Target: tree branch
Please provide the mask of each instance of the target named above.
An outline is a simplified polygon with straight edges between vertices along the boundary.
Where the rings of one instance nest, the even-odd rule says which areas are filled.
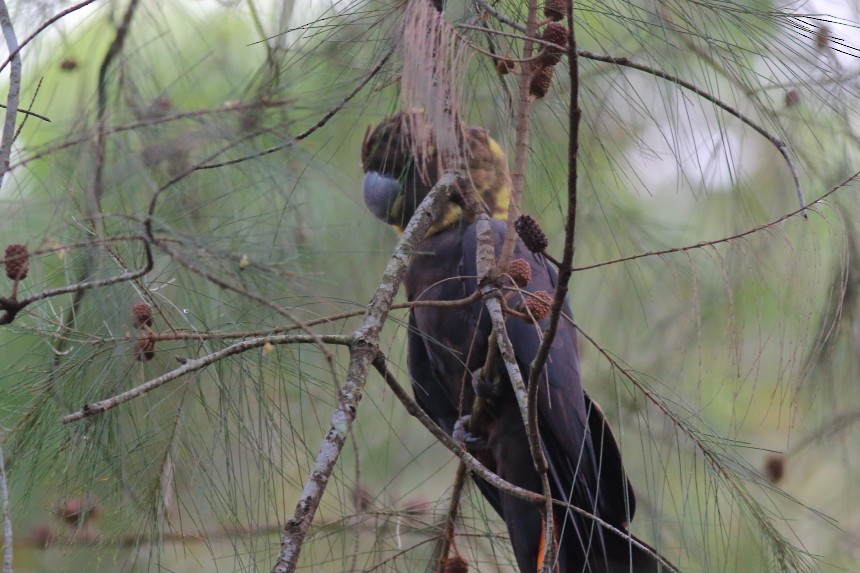
[[[2,130],[2,140],[0,140],[0,186],[2,186],[3,178],[9,170],[12,146],[15,136],[15,125],[19,104],[22,69],[20,57],[17,53],[19,48],[16,34],[5,1],[0,0],[0,26],[8,49],[10,53],[11,64],[8,95],[6,105],[6,113]]]
[[[384,355],[378,354],[372,363],[394,394],[400,401],[409,414],[416,418],[438,441],[461,460],[468,468],[482,479],[505,493],[536,505],[545,505],[546,500],[545,496],[537,494],[508,482],[486,468],[482,463],[472,456],[439,427],[409,395],[403,387],[386,368]],[[667,572],[677,572],[662,556],[636,539],[628,532],[620,530],[594,514],[566,502],[558,500],[552,500],[553,505],[567,509],[592,521],[600,527],[619,536],[662,563]]]
[[[317,345],[321,341],[328,344],[334,344],[347,345],[352,343],[352,338],[341,335],[281,335],[263,337],[240,341],[220,350],[197,359],[190,359],[184,360],[181,366],[160,376],[114,396],[92,404],[86,404],[79,411],[66,415],[62,420],[63,424],[75,422],[87,417],[100,414],[130,400],[149,392],[171,381],[215,363],[228,357],[270,344],[276,345],[300,343],[304,343]]]
[[[689,251],[734,241],[770,228],[798,215],[806,216],[807,211],[856,180],[860,179],[860,172],[856,172],[818,197],[796,209],[769,222],[761,224],[736,234],[709,241],[705,241],[685,246],[645,252],[573,268],[573,272],[593,269],[601,267],[635,260],[650,257]]]
[[[52,289],[47,289],[20,301],[10,298],[0,297],[0,308],[4,313],[0,318],[0,325],[10,324],[19,312],[32,303],[45,299],[65,294],[74,293],[76,301],[80,301],[81,292],[94,288],[99,288],[134,280],[147,274],[153,267],[153,260],[149,240],[144,237],[134,237],[144,242],[146,262],[142,268],[136,270],[125,272],[110,278],[88,281],[84,281]],[[63,324],[66,328],[71,323],[68,314]]]
[[[471,472],[473,472],[493,486],[508,494],[536,505],[541,505],[545,503],[545,497],[510,483],[489,470],[479,461],[469,453],[440,427],[429,416],[415,401],[387,369],[384,356],[379,353],[372,363],[409,414],[416,418],[438,441],[461,460]]]
[[[354,334],[354,339],[350,347],[350,360],[338,405],[332,415],[330,428],[324,439],[311,472],[297,504],[293,518],[286,523],[281,539],[281,549],[271,573],[293,573],[296,568],[300,551],[329,479],[342,450],[348,432],[357,414],[357,408],[366,384],[369,366],[378,354],[379,334],[386,320],[395,295],[402,281],[413,253],[455,189],[463,185],[463,175],[458,172],[446,172],[420,204],[397,244],[376,291],[367,308],[364,320]]]
[[[5,470],[5,463],[2,445],[0,445],[0,513],[2,513],[3,523],[3,541],[4,545],[3,568],[3,573],[13,573],[12,565],[13,561],[13,535],[9,500],[7,478]]]
[[[87,0],[71,6],[66,9],[61,11],[41,24],[28,36],[22,41],[14,51],[10,51],[10,53],[0,66],[0,72],[15,58],[17,58],[20,51],[22,49],[46,29],[59,20],[68,15],[86,6],[95,2],[97,0]],[[50,122],[49,119],[31,112],[23,112],[35,116]]]
[[[505,318],[502,308],[501,295],[495,285],[489,283],[479,287],[483,295],[483,300],[493,325],[493,337],[511,382],[523,421],[535,469],[540,474],[544,504],[544,535],[546,540],[554,540],[553,500],[548,475],[548,464],[542,448],[537,422],[537,403],[530,400],[532,394],[537,395],[537,382],[533,381],[534,371],[530,377],[529,388],[524,382],[511,341],[506,331]],[[477,241],[479,253],[477,260],[492,260],[493,246],[493,235],[488,216],[482,213],[476,220]],[[541,572],[552,573],[555,559],[555,543],[548,541],[544,545]],[[479,276],[484,280],[492,270],[485,263],[478,268]]]
[[[508,224],[505,234],[502,251],[499,256],[498,264],[501,269],[505,269],[513,254],[517,236],[514,227],[514,222],[518,217],[521,211],[521,204],[529,144],[529,112],[531,104],[530,89],[531,78],[534,74],[534,66],[530,64],[519,64],[517,112],[515,122],[516,135],[514,165],[511,175],[512,189],[508,212]],[[536,0],[529,0],[528,5],[526,28],[526,36],[523,43],[523,60],[531,60],[534,44],[532,39],[535,35],[536,25],[537,4]]]
[[[634,69],[665,80],[694,93],[735,117],[769,141],[783,157],[792,177],[799,205],[803,207],[805,203],[797,169],[785,143],[756,122],[742,113],[736,108],[728,104],[706,91],[687,81],[660,69],[633,61],[627,57],[618,57],[577,49],[569,43],[568,48],[568,58],[572,64],[575,57],[579,57]],[[500,22],[513,28],[524,34],[523,41],[541,42],[531,36],[535,35],[525,26],[509,18],[482,0],[478,0],[477,4],[481,10],[491,15]],[[572,12],[568,12],[569,24],[572,24]],[[801,209],[801,215],[806,218],[805,210]],[[568,29],[572,31],[572,26],[568,24]]]
[[[295,142],[306,138],[325,125],[359,93],[363,90],[366,85],[380,72],[393,54],[395,48],[390,48],[374,68],[369,71],[359,82],[352,91],[345,96],[339,103],[332,108],[313,125],[288,142],[268,148],[262,151],[237,158],[216,163],[209,163],[198,166],[197,170],[213,169],[240,163],[277,152],[293,145]]]
[[[456,545],[454,541],[456,522],[459,511],[459,504],[465,485],[465,479],[467,471],[467,465],[462,461],[460,461],[455,477],[450,501],[446,514],[441,537],[441,542],[438,548],[439,559],[437,570],[438,573],[445,573],[444,569],[445,563],[451,548],[453,545],[456,555]],[[375,360],[374,366],[378,365]],[[382,363],[384,366],[384,359]]]
[[[103,236],[104,227],[101,218],[101,201],[104,190],[104,184],[103,180],[106,151],[106,144],[104,131],[107,109],[107,74],[113,61],[121,53],[128,35],[132,19],[139,4],[139,0],[131,0],[116,31],[116,35],[110,45],[100,65],[97,82],[97,122],[99,135],[96,144],[96,163],[93,183],[88,193],[91,222],[98,236]],[[89,272],[89,263],[85,267],[85,272]]]

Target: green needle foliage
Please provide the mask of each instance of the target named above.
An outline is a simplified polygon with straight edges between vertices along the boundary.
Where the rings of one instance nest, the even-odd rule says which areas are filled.
[[[17,115],[18,138],[0,192],[0,246],[23,243],[30,253],[28,276],[17,282],[0,275],[0,296],[30,302],[0,329],[0,438],[9,485],[16,573],[51,571],[270,571],[338,405],[351,357],[344,343],[358,325],[397,240],[361,204],[359,150],[367,126],[404,106],[430,107],[409,89],[410,41],[401,24],[409,1],[195,3],[142,0],[94,3],[48,26],[23,48],[22,107],[51,119]],[[857,191],[860,30],[844,16],[766,1],[574,2],[580,109],[578,201],[571,303],[579,327],[584,386],[606,412],[619,440],[640,504],[632,529],[686,571],[839,571],[856,569],[860,426]],[[406,410],[373,371],[347,439],[302,548],[298,568],[325,572],[435,570],[458,462]],[[467,123],[487,127],[513,160],[517,151],[516,115],[527,1],[450,2],[444,7],[452,44],[468,56],[451,73],[459,99],[451,105]],[[556,65],[547,96],[530,104],[523,210],[539,220],[550,239],[549,253],[561,258],[568,201],[569,58]],[[515,571],[504,525],[471,485],[466,487],[455,526],[455,548],[475,571]],[[392,310],[379,345],[395,378],[408,386],[404,345],[408,310]],[[10,5],[19,42],[66,6],[54,2]],[[185,367],[188,371],[105,411],[65,425],[62,418]],[[151,308],[151,326],[131,312],[137,303]],[[796,169],[806,207],[801,213],[791,169]],[[512,58],[514,73],[499,75],[499,59]]]

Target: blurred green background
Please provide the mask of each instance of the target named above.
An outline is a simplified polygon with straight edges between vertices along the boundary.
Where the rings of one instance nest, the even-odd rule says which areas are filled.
[[[397,236],[363,209],[359,150],[367,125],[400,108],[402,2],[236,3],[143,1],[136,6],[123,49],[107,70],[102,210],[107,243],[95,246],[87,199],[99,168],[97,80],[128,3],[104,1],[63,21],[24,49],[24,103],[52,121],[27,118],[1,191],[0,244],[25,243],[35,255],[18,297],[83,280],[114,276],[145,262],[138,236],[153,196],[157,191],[155,268],[140,280],[87,291],[75,307],[71,294],[37,302],[0,331],[0,429],[10,483],[16,571],[268,571],[330,419],[348,357],[344,349],[291,344],[237,354],[94,418],[62,426],[61,416],[176,368],[176,357],[200,357],[235,342],[237,332],[260,332],[290,324],[267,300],[302,322],[361,309],[371,297]],[[846,184],[799,216],[745,233],[799,209],[789,170],[769,141],[691,92],[642,72],[580,58],[582,111],[576,265],[583,267],[623,257],[740,235],[730,241],[576,271],[570,289],[576,321],[636,380],[661,400],[670,417],[583,339],[583,385],[606,409],[641,504],[632,528],[686,571],[860,571],[858,428],[860,413],[856,184]],[[786,141],[798,166],[807,202],[820,197],[858,171],[856,27],[834,13],[804,17],[781,3],[664,1],[660,2],[576,2],[579,47],[657,67],[702,87]],[[421,571],[427,567],[446,508],[457,463],[404,409],[376,375],[371,375],[350,440],[330,483],[299,563],[303,571]],[[566,194],[568,84],[563,63],[547,98],[534,103],[524,208],[545,226],[554,254],[561,254]],[[490,57],[475,53],[460,79],[467,121],[487,127],[512,156],[514,76],[498,77]],[[470,487],[456,546],[476,571],[514,571],[503,524]],[[130,307],[141,300],[154,305],[157,332],[200,333],[199,339],[159,340],[153,361],[137,362]],[[393,371],[405,385],[405,310],[393,312],[382,341]],[[43,2],[11,5],[19,39],[64,6]],[[300,141],[294,139],[342,101],[391,48],[395,56],[327,124]],[[470,3],[451,2],[445,12],[452,23],[509,31]],[[516,55],[520,40],[463,27],[458,32],[485,50]],[[360,316],[315,325],[317,333],[352,333]],[[182,175],[194,166],[258,154],[275,146],[280,150],[231,165]],[[524,22],[525,3],[502,1],[494,9]],[[0,295],[9,296],[12,284],[1,276]]]

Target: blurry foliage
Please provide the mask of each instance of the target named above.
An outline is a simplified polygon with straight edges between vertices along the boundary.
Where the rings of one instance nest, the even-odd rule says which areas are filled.
[[[327,427],[347,353],[289,344],[235,355],[101,415],[64,427],[61,416],[176,368],[176,358],[198,357],[225,347],[233,338],[158,340],[154,361],[136,361],[130,307],[143,300],[155,308],[154,329],[211,335],[278,328],[290,323],[273,305],[304,321],[362,308],[376,284],[395,237],[360,204],[358,151],[366,126],[398,108],[398,53],[365,90],[304,141],[293,140],[339,103],[396,41],[401,2],[318,3],[304,11],[252,1],[238,3],[140,2],[124,48],[108,72],[103,208],[106,236],[139,235],[154,192],[196,165],[244,157],[281,145],[281,150],[228,166],[189,173],[160,192],[153,225],[163,244],[155,249],[155,268],[141,280],[86,292],[69,323],[71,294],[35,303],[0,332],[0,424],[11,485],[18,571],[269,571],[279,540]],[[726,483],[739,484],[781,534],[818,560],[810,568],[854,570],[860,562],[857,453],[860,413],[856,186],[851,183],[799,216],[729,242],[576,272],[571,304],[583,329],[670,406],[725,465],[732,478],[716,475],[689,439],[586,341],[581,341],[585,385],[611,417],[641,502],[633,530],[662,547],[686,571],[775,571],[774,544]],[[788,170],[775,149],[732,117],[670,83],[631,69],[583,59],[580,203],[575,264],[582,265],[739,234],[798,209]],[[807,201],[823,194],[858,170],[856,29],[833,17],[791,17],[792,7],[759,2],[667,2],[577,2],[579,48],[631,58],[687,79],[741,110],[788,143],[798,160]],[[57,27],[24,49],[25,102],[52,122],[26,119],[1,196],[0,242],[53,250],[34,257],[20,296],[141,266],[141,243],[127,240],[73,247],[94,238],[86,197],[98,168],[96,85],[100,66],[127,4],[109,2]],[[347,448],[328,489],[300,563],[320,571],[419,571],[430,561],[456,465],[373,376]],[[566,181],[567,79],[558,73],[548,98],[534,106],[525,204],[560,245]],[[516,78],[497,76],[491,59],[476,55],[464,80],[465,114],[513,150],[510,106]],[[512,570],[503,525],[477,494],[464,504],[457,546],[475,570]],[[395,312],[382,347],[405,383],[404,311]],[[510,31],[466,3],[449,2],[451,21]],[[478,45],[512,55],[518,41],[462,29]],[[18,4],[19,35],[59,7],[43,2],[44,15]],[[90,518],[63,518],[69,501],[99,508]],[[318,333],[351,333],[355,318],[312,327]],[[502,1],[494,7],[522,22],[525,3]]]

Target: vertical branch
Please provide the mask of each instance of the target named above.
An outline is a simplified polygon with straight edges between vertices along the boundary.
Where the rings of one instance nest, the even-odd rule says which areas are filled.
[[[521,201],[524,183],[529,140],[529,127],[528,123],[531,100],[529,89],[534,70],[533,64],[530,60],[533,54],[534,46],[533,38],[537,27],[537,0],[529,0],[525,35],[522,58],[524,62],[520,65],[518,92],[518,103],[516,121],[516,135],[514,165],[511,175],[512,185],[511,197],[508,214],[508,225],[505,235],[502,251],[499,257],[499,268],[505,268],[512,257],[517,236],[513,224],[521,212]]]
[[[562,309],[568,290],[568,285],[572,272],[572,262],[575,249],[575,231],[577,204],[577,187],[580,111],[579,107],[578,58],[576,47],[573,10],[573,0],[568,0],[567,22],[568,26],[568,46],[567,51],[569,66],[570,89],[569,97],[568,188],[568,209],[565,227],[565,240],[563,256],[558,273],[558,280],[554,294],[548,326],[534,360],[531,365],[528,386],[528,414],[527,431],[530,436],[538,436],[537,398],[539,385],[538,380],[545,364],[556,333]],[[554,545],[551,537],[548,533],[546,537],[544,569],[551,566],[550,558]],[[548,532],[552,525],[552,514],[549,510],[546,521]]]
[[[0,446],[0,512],[2,512],[3,522],[3,540],[4,546],[3,573],[13,573],[12,567],[13,553],[13,539],[11,518],[9,504],[8,488],[5,470],[5,461],[2,446]]]
[[[508,373],[526,430],[529,447],[535,469],[540,474],[544,504],[544,537],[546,541],[543,551],[541,573],[553,573],[554,569],[556,545],[554,541],[553,502],[548,473],[548,464],[543,450],[537,425],[536,401],[531,401],[536,394],[537,382],[531,381],[527,389],[518,364],[512,342],[507,334],[499,291],[490,284],[482,289],[484,302],[493,325],[492,333],[489,344],[496,346]],[[476,223],[478,274],[482,280],[491,274],[494,250],[493,235],[488,216],[484,214],[478,216]]]
[[[395,295],[402,281],[413,253],[456,187],[461,186],[462,174],[446,172],[422,202],[409,222],[390,259],[374,296],[368,306],[362,323],[356,331],[350,347],[350,361],[337,406],[332,415],[330,426],[318,453],[312,470],[306,482],[293,517],[285,525],[281,540],[281,549],[271,573],[293,573],[297,566],[299,554],[332,472],[341,452],[352,424],[357,414],[357,408],[365,386],[369,367],[378,354],[379,334],[386,320]]]
[[[107,74],[112,63],[121,52],[129,32],[132,18],[140,0],[131,0],[117,29],[116,35],[100,65],[97,83],[97,125],[96,160],[94,179],[92,187],[89,191],[88,198],[91,222],[99,236],[103,236],[103,227],[100,204],[103,193],[103,175],[105,162],[106,146],[105,121],[107,106]]]
[[[531,417],[529,421],[529,432],[537,432],[537,416],[535,407],[537,399],[537,380],[545,364],[556,333],[563,305],[568,292],[568,285],[572,272],[572,263],[575,250],[575,233],[577,206],[577,187],[580,113],[579,96],[578,57],[575,36],[573,9],[573,0],[569,0],[567,17],[568,31],[568,46],[567,50],[570,82],[568,127],[569,135],[568,147],[567,216],[565,224],[565,235],[563,256],[559,267],[557,284],[554,294],[548,326],[531,368],[529,380],[529,401]]]
[[[568,292],[568,285],[572,272],[572,263],[575,250],[575,228],[576,224],[579,135],[581,112],[579,105],[579,80],[578,57],[575,33],[574,4],[573,0],[568,0],[567,18],[568,38],[567,54],[568,58],[570,83],[568,129],[569,135],[568,148],[567,213],[563,257],[559,267],[558,278],[552,304],[548,326],[531,366],[527,388],[527,432],[533,441],[539,435],[537,399],[539,387],[538,381],[547,359],[556,334],[563,305]],[[553,538],[549,533],[552,527],[552,514],[550,505],[546,516],[547,542],[544,549],[544,570],[550,570],[554,547]],[[547,479],[545,461],[543,468],[538,467],[543,479]],[[534,32],[530,29],[529,36]]]
[[[573,0],[569,0],[567,15],[567,55],[570,71],[570,113],[568,119],[567,168],[567,218],[564,229],[564,252],[558,270],[558,283],[555,288],[549,322],[543,340],[532,364],[529,379],[529,404],[537,404],[537,381],[549,355],[549,350],[558,328],[558,324],[573,269],[573,255],[576,248],[574,237],[576,228],[577,180],[577,158],[579,154],[579,123],[583,112],[579,108],[579,61],[576,50],[576,34],[574,30]],[[537,418],[529,422],[529,428],[537,428]]]
[[[5,175],[9,170],[12,146],[15,136],[15,123],[19,105],[22,68],[17,37],[5,1],[0,0],[0,27],[10,54],[14,54],[11,58],[9,89],[6,106],[6,113],[2,131],[2,140],[0,140],[0,187]]]
[[[103,191],[103,177],[106,133],[104,128],[107,105],[107,94],[106,90],[107,72],[114,59],[120,54],[129,30],[132,17],[138,5],[138,0],[131,0],[115,37],[101,63],[97,83],[97,143],[95,172],[93,186],[86,191],[90,221],[97,236],[101,238],[105,236],[101,214],[100,202]],[[63,317],[63,330],[69,330],[74,326],[78,312],[86,295],[86,290],[81,289],[74,292],[71,304]],[[95,255],[89,248],[85,253],[82,267],[78,275],[77,282],[84,282],[94,274]],[[67,343],[67,338],[60,338],[56,343],[52,367],[54,377],[64,354]],[[149,246],[147,242],[147,251],[149,254]],[[152,238],[148,232],[148,239]]]
[[[444,573],[444,569],[451,547],[455,545],[454,541],[455,527],[459,511],[459,503],[465,484],[465,479],[467,472],[467,465],[461,460],[456,473],[452,490],[452,494],[444,524],[439,551],[439,559],[437,571],[440,573]]]

